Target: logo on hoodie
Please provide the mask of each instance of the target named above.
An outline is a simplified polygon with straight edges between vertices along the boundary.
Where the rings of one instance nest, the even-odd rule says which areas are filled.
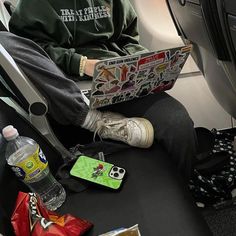
[[[99,19],[104,18],[110,18],[111,16],[110,11],[111,13],[111,9],[107,6],[97,6],[95,7],[89,7],[82,9],[77,10],[71,9],[60,9],[60,14],[61,12],[60,18],[61,18],[63,22],[83,21],[87,21]]]

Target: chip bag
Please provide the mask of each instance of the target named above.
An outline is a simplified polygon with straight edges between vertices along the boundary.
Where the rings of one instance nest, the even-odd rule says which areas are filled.
[[[16,203],[15,209],[11,218],[11,222],[13,226],[16,236],[74,236],[78,236],[82,235],[90,229],[94,225],[86,220],[81,219],[68,214],[61,216],[53,212],[46,209],[43,205],[39,197],[34,193],[27,193],[19,192]]]

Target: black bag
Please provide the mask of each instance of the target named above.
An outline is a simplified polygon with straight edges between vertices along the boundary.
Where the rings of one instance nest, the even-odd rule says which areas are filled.
[[[196,202],[199,207],[212,207],[219,208],[233,203],[234,197],[236,190],[236,154],[234,150],[234,134],[226,131],[218,131],[214,129],[210,131],[204,128],[196,128],[196,132],[198,137],[199,143],[199,151],[196,162],[194,168],[194,172],[189,185],[191,191],[194,198]]]

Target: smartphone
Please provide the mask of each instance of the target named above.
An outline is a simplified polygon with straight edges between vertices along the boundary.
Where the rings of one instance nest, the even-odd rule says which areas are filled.
[[[85,180],[116,190],[120,188],[124,179],[126,172],[124,168],[116,166],[110,163],[99,160],[86,156],[80,156],[77,160],[75,164],[73,166],[70,172],[71,175],[82,179]]]

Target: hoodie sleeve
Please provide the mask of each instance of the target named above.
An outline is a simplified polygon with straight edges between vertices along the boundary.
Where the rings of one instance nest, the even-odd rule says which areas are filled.
[[[66,73],[70,75],[79,75],[79,67],[81,56],[75,52],[75,48],[69,48],[68,44],[69,45],[73,38],[66,26],[61,20],[48,1],[42,0],[20,0],[14,12],[13,13],[9,23],[9,28],[11,32],[16,34],[20,36],[28,38],[39,44],[48,54],[55,63]]]
[[[139,43],[139,42],[138,21],[136,13],[129,1],[125,0],[123,0],[122,2],[121,0],[123,7],[123,25],[121,34],[118,40],[118,45],[130,54],[139,53],[137,52],[144,51],[149,51]]]

